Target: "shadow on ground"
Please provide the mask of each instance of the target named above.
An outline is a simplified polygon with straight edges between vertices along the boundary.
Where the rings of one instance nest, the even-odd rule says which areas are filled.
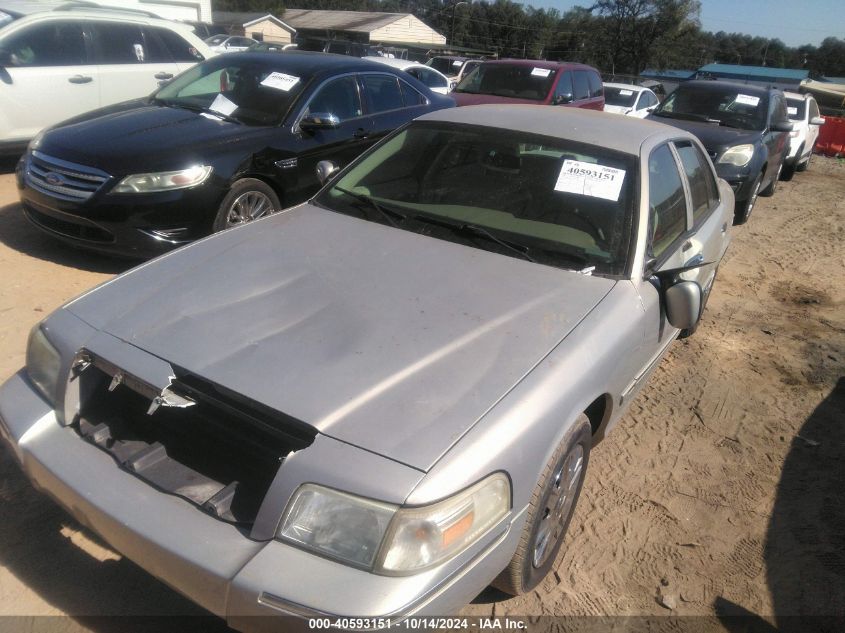
[[[845,499],[842,492],[845,485],[845,377],[840,377],[832,392],[813,412],[795,437],[785,460],[767,533],[764,554],[767,582],[772,598],[773,616],[764,619],[736,604],[719,597],[714,604],[715,613],[722,617],[728,631],[761,633],[822,632],[839,633],[845,629]]]
[[[151,576],[128,560],[113,556],[105,545],[87,530],[83,532],[85,540],[93,544],[93,550],[107,554],[104,561],[76,543],[80,526],[52,501],[34,490],[5,445],[0,444],[0,568],[5,568],[43,600],[73,618],[57,629],[53,617],[6,617],[2,619],[4,625],[20,620],[30,622],[27,627],[2,630],[25,630],[35,632],[53,630],[71,631],[88,629],[101,633],[121,631],[171,632],[178,621],[180,631],[199,630],[215,633],[228,630],[223,621],[214,617]]]
[[[28,222],[24,217],[19,202],[0,207],[0,243],[14,250],[30,256],[62,265],[98,273],[115,274],[125,271],[139,262],[110,258],[76,249],[43,233]]]
[[[0,174],[9,174],[14,173],[16,165],[19,159],[19,156],[0,156]]]

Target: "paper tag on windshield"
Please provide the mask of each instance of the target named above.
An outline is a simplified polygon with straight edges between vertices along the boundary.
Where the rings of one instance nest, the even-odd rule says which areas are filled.
[[[209,109],[227,116],[232,114],[239,106],[221,94],[218,94],[209,107]]]
[[[463,65],[461,64],[463,63],[459,60],[456,60],[452,62],[452,66],[456,66],[455,67]]]
[[[544,77],[544,78],[549,76],[551,72],[551,69],[541,68],[534,67],[531,72],[532,76]]]
[[[300,81],[299,77],[294,76],[278,72],[271,72],[261,83],[261,85],[287,92]]]
[[[629,96],[633,95],[633,91],[631,90],[622,89],[621,91],[620,89],[620,95],[625,96]]]
[[[605,199],[613,201],[618,201],[625,175],[625,170],[613,168],[575,160],[565,160],[554,188],[557,191],[572,193]]]
[[[738,103],[755,107],[759,104],[760,98],[756,96],[746,95],[742,94],[738,94],[735,100],[736,103]]]
[[[789,115],[797,115],[798,113],[798,108],[796,107],[788,107],[787,110]]]

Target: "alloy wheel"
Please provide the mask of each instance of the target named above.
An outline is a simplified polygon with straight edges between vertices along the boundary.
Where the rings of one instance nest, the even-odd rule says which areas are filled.
[[[538,528],[532,555],[532,564],[539,569],[556,549],[556,545],[562,537],[570,515],[573,509],[573,504],[583,472],[584,458],[584,448],[579,444],[575,444],[559,464],[553,476],[540,523]]]
[[[259,191],[252,190],[244,192],[233,201],[228,210],[226,216],[226,223],[227,227],[234,227],[260,218],[270,214],[274,211],[274,205],[267,195]]]

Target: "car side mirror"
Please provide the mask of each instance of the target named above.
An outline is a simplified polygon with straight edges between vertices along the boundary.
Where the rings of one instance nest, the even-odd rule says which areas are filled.
[[[321,185],[326,184],[339,170],[339,166],[332,161],[326,160],[318,162],[316,166],[316,174]]]
[[[820,116],[815,116],[817,117],[812,117],[809,122],[810,125],[822,125],[826,122],[824,118]],[[2,58],[0,58],[0,63],[2,63]]]
[[[330,113],[311,113],[300,120],[299,126],[302,130],[309,131],[314,131],[320,129],[337,129],[340,125],[340,120],[337,116]]]
[[[791,132],[793,129],[793,124],[788,121],[778,121],[773,123],[771,127],[772,131],[783,132]]]
[[[561,93],[563,94],[556,95],[553,100],[553,105],[562,105],[570,103],[575,99],[572,93]]]
[[[693,281],[680,281],[666,289],[664,294],[667,319],[673,327],[682,330],[694,327],[700,317],[702,298],[702,290],[699,284]]]

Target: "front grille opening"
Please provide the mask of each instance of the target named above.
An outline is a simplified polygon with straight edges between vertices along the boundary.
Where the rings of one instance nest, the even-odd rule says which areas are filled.
[[[50,232],[77,239],[92,242],[107,243],[111,243],[115,241],[114,235],[108,231],[92,224],[79,224],[58,219],[35,210],[30,207],[26,207],[25,212],[30,221]]]
[[[176,379],[170,389],[196,401],[195,405],[185,408],[160,406],[148,415],[155,389],[127,375],[109,392],[119,370],[105,361],[96,360],[76,378],[82,381],[79,392],[87,394],[73,426],[83,438],[109,453],[121,467],[163,491],[186,499],[220,520],[247,527],[253,523],[268,489],[285,457],[291,452],[305,448],[313,442],[316,432],[302,422],[286,429],[286,416],[279,414],[274,418],[267,410],[262,412],[269,419],[261,419],[240,403],[223,399],[218,395],[206,396],[202,388],[208,385],[196,380],[200,386],[185,387]]]

